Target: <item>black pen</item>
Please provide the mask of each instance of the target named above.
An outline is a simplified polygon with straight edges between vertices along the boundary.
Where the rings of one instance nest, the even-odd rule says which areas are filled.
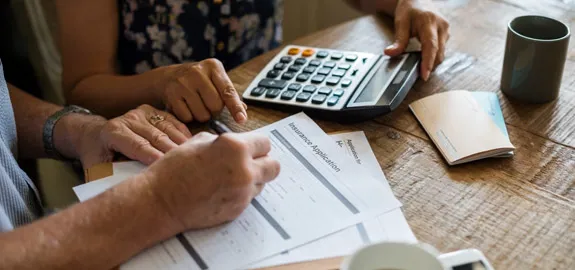
[[[216,132],[219,136],[220,135],[224,133],[233,132],[232,130],[223,123],[217,120],[213,119],[212,119],[208,121],[208,124],[209,128]]]

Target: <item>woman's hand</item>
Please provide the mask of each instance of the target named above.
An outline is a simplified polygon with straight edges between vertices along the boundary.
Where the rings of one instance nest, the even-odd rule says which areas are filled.
[[[83,126],[82,134],[79,138],[77,151],[84,168],[88,168],[96,164],[113,161],[114,153],[118,152],[132,159],[137,160],[148,165],[160,158],[166,153],[187,141],[192,135],[186,126],[170,114],[148,105],[143,105],[121,116],[110,120],[99,117],[95,117]]]
[[[424,80],[428,80],[432,70],[444,60],[445,54],[445,45],[449,37],[449,24],[435,9],[430,0],[397,0],[394,16],[395,18],[395,42],[384,50],[386,54],[392,56],[396,56],[404,52],[409,42],[410,37],[417,37],[422,45],[422,59],[420,73]]]
[[[233,84],[229,78],[221,62],[216,59],[207,59],[200,62],[182,64],[158,68],[156,72],[161,72],[162,79],[155,87],[156,93],[170,111],[172,111],[182,122],[190,122],[194,120],[202,122],[208,121],[212,115],[219,113],[225,105],[237,123],[244,123],[247,119],[246,111],[247,107],[241,100]]]

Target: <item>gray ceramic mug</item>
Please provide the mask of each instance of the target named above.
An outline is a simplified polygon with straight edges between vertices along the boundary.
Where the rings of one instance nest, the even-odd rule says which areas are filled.
[[[552,101],[558,97],[569,44],[570,32],[568,26],[556,20],[540,16],[522,16],[514,19],[509,23],[508,28],[501,82],[501,91],[510,97],[519,100],[532,103],[542,103]]]

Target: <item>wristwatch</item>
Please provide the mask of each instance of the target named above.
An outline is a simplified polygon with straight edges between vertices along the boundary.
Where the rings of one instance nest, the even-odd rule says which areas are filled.
[[[69,159],[60,154],[55,147],[53,138],[54,128],[57,122],[64,116],[71,113],[76,113],[88,115],[93,114],[88,110],[79,106],[73,105],[69,105],[58,111],[49,117],[46,121],[43,127],[43,141],[45,153],[50,157],[55,159],[64,160],[69,160]]]

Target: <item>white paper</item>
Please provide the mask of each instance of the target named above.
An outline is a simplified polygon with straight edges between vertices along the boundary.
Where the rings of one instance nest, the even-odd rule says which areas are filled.
[[[164,242],[138,255],[122,266],[122,269],[208,269],[224,269],[241,268],[270,256],[317,239],[399,207],[399,203],[389,188],[364,171],[335,145],[332,139],[304,114],[300,113],[255,131],[269,135],[272,142],[272,150],[270,156],[280,161],[282,169],[277,179],[266,186],[262,192],[234,222],[208,229],[187,232]],[[95,182],[101,181],[118,183],[122,181],[115,175]],[[102,188],[110,185],[89,183],[92,188]],[[99,193],[83,191],[76,195]]]
[[[250,266],[256,268],[267,267],[290,263],[306,261],[338,256],[347,255],[366,244],[377,242],[386,241],[416,243],[417,240],[409,226],[400,208],[398,208],[375,218],[361,223],[312,242],[264,260]],[[383,173],[364,133],[360,131],[329,135],[341,148],[345,149],[346,153],[351,157],[369,173],[376,179],[380,180],[389,189],[388,181]]]

